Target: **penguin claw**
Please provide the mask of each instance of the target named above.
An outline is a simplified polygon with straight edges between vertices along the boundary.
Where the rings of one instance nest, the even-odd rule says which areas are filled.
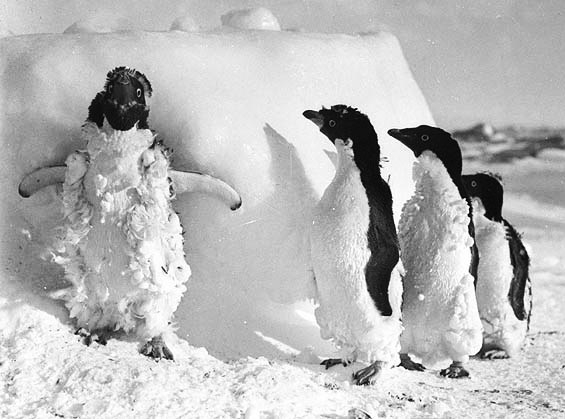
[[[440,371],[440,375],[444,377],[451,378],[461,378],[470,377],[470,376],[469,372],[465,369],[461,363],[457,362],[453,362],[449,367]]]
[[[509,356],[506,351],[505,351],[501,349],[492,349],[487,351],[481,352],[479,353],[479,357],[482,359],[494,360],[501,359],[507,359],[510,357]]]
[[[376,361],[367,367],[360,370],[354,373],[352,380],[354,384],[359,385],[370,385],[377,381],[381,375],[383,370],[383,366],[384,362],[380,361]]]
[[[400,363],[399,365],[408,370],[415,371],[425,371],[426,368],[421,364],[416,362],[412,361],[408,355],[402,354],[400,356]]]
[[[348,411],[348,419],[371,419],[371,416],[366,412],[365,411],[358,408],[353,408]]]
[[[174,357],[172,353],[165,343],[162,337],[158,336],[153,338],[149,341],[144,344],[140,351],[142,354],[155,359],[155,360],[166,359],[173,361]]]
[[[326,370],[334,366],[341,364],[345,367],[350,366],[351,362],[338,358],[331,358],[324,360],[319,364],[325,366]]]

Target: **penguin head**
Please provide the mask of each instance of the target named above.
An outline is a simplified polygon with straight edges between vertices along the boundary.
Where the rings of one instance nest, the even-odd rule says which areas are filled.
[[[462,157],[460,148],[456,140],[447,132],[439,128],[426,125],[421,125],[417,127],[400,129],[391,129],[387,132],[390,136],[398,140],[410,149],[417,158],[425,151],[431,151],[439,158],[452,176],[460,176],[462,168]]]
[[[380,159],[380,150],[377,135],[368,117],[354,108],[344,105],[334,105],[329,109],[323,108],[319,111],[307,110],[303,112],[303,116],[311,121],[318,126],[320,130],[336,147],[340,151],[345,151],[347,155],[355,159],[358,166],[362,165],[361,159],[366,160],[369,164],[378,166]]]
[[[493,174],[489,173],[477,173],[472,175],[463,175],[462,178],[463,183],[469,195],[473,198],[478,199],[484,208],[485,212],[484,213],[485,217],[492,221],[501,222],[502,220],[503,192],[503,187],[500,178]]]
[[[124,131],[131,129],[133,126],[143,118],[146,119],[149,111],[148,100],[152,93],[152,89],[150,84],[145,75],[133,69],[125,67],[118,67],[108,73],[106,82],[103,93],[103,112],[108,122],[114,129]]]

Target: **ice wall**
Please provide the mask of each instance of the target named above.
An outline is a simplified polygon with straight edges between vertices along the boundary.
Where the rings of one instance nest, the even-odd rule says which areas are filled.
[[[60,271],[37,258],[60,212],[55,187],[24,200],[18,196],[17,186],[22,176],[41,166],[62,163],[69,152],[82,146],[77,139],[90,102],[103,85],[107,71],[121,64],[134,67],[146,74],[154,88],[149,123],[174,151],[174,168],[204,171],[226,180],[242,194],[243,207],[235,213],[213,198],[196,194],[182,195],[174,202],[185,228],[187,259],[194,273],[176,317],[180,336],[222,358],[250,355],[282,356],[310,345],[322,353],[332,348],[320,339],[310,303],[300,302],[312,294],[306,232],[312,208],[333,176],[334,168],[325,151],[333,147],[302,114],[303,110],[343,103],[357,107],[369,116],[378,132],[384,156],[390,161],[383,163],[384,174],[390,175],[397,219],[402,203],[412,194],[411,167],[413,160],[408,150],[385,134],[389,128],[433,122],[428,107],[409,70],[395,37],[385,33],[362,36],[318,35],[261,31],[238,31],[226,33],[165,33],[129,32],[102,34],[37,35],[0,39],[0,140],[3,148],[0,169],[1,214],[0,261],[7,278],[24,283],[37,303],[37,295],[60,284]]]

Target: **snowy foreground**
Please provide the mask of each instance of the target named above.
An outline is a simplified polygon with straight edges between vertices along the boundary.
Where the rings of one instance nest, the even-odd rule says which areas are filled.
[[[437,370],[419,373],[393,368],[376,386],[359,388],[349,385],[350,374],[361,365],[324,371],[317,357],[331,355],[331,344],[321,341],[309,304],[299,302],[309,296],[307,248],[304,233],[312,208],[333,174],[333,166],[324,151],[328,144],[301,115],[302,110],[346,101],[368,113],[379,135],[391,127],[434,122],[395,40],[387,34],[363,37],[249,33],[230,34],[139,34],[18,37],[0,43],[1,89],[6,98],[0,118],[0,140],[5,154],[0,165],[1,262],[0,293],[0,418],[348,418],[352,408],[366,411],[372,418],[465,417],[565,417],[565,336],[564,283],[565,201],[564,192],[565,158],[560,150],[545,150],[536,157],[488,167],[476,159],[465,166],[464,172],[487,168],[505,175],[507,192],[504,216],[523,232],[531,253],[534,300],[532,327],[523,352],[513,360],[469,362],[472,378],[454,381],[440,378]],[[125,337],[86,347],[75,334],[66,310],[45,293],[61,286],[61,272],[39,258],[58,215],[55,187],[24,201],[17,194],[17,185],[24,174],[42,165],[59,163],[78,146],[76,136],[93,96],[102,86],[105,73],[118,62],[142,69],[154,84],[155,96],[149,122],[175,150],[174,166],[217,174],[241,192],[244,204],[240,211],[232,213],[217,202],[195,194],[175,202],[187,232],[187,258],[193,270],[189,288],[176,315],[180,339],[171,346],[177,360],[156,362],[138,354],[139,344]],[[412,158],[384,134],[380,137],[397,209],[410,196]],[[303,350],[310,343],[316,350]]]
[[[243,358],[229,363],[210,356],[205,349],[192,346],[181,340],[173,347],[178,360],[156,362],[139,355],[137,343],[114,339],[105,346],[84,346],[74,334],[64,310],[49,300],[32,296],[15,283],[1,306],[0,329],[3,333],[0,349],[0,418],[181,418],[348,418],[348,412],[354,408],[362,409],[374,417],[406,418],[427,417],[461,418],[492,417],[554,418],[565,416],[563,393],[565,386],[565,312],[562,305],[565,294],[562,244],[565,240],[564,154],[547,152],[538,159],[529,159],[488,168],[505,174],[507,193],[505,214],[524,234],[531,251],[533,264],[534,307],[531,330],[524,349],[516,359],[492,361],[471,360],[469,367],[473,378],[458,380],[440,378],[437,371],[418,373],[395,368],[378,384],[372,387],[357,387],[349,385],[349,376],[358,366],[324,371],[313,354],[305,352],[290,361],[261,358]],[[485,168],[475,161],[466,171]],[[531,186],[531,195],[521,188],[526,180]],[[560,188],[560,196],[551,192]]]

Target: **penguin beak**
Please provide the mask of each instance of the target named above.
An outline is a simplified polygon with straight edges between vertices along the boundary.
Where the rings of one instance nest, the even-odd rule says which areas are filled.
[[[318,112],[311,110],[307,110],[303,112],[303,116],[311,121],[318,126],[319,130],[323,127],[324,123],[324,119],[322,115]]]
[[[398,129],[391,129],[387,131],[388,135],[396,139],[409,148],[412,149],[411,144],[412,146],[412,136],[408,134],[402,132],[402,130]]]

